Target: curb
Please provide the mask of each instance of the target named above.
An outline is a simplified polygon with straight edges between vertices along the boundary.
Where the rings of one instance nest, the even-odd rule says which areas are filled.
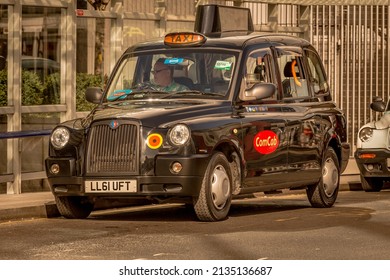
[[[0,209],[0,223],[3,222],[14,220],[32,219],[37,218],[48,218],[59,217],[60,214],[54,201],[40,205],[23,207],[18,208],[6,209]]]

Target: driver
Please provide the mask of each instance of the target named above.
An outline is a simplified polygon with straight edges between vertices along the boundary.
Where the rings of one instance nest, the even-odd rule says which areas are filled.
[[[163,63],[165,62],[165,58],[159,58],[154,65],[153,69],[151,72],[154,76],[154,82],[152,86],[158,90],[168,92],[174,92],[185,91],[189,88],[181,84],[176,83],[173,78],[174,68],[173,66]]]

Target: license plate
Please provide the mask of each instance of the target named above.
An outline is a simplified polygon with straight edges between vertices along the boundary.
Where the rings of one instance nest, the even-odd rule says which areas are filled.
[[[136,180],[101,180],[97,181],[85,181],[85,192],[88,193],[133,193],[137,191],[137,184]]]

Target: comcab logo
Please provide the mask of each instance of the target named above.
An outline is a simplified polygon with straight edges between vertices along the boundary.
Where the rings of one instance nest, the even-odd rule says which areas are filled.
[[[268,130],[264,130],[264,131],[259,132],[255,135],[253,143],[255,150],[261,154],[268,154],[272,153],[278,148],[279,144],[279,139],[277,135],[277,134],[272,131]]]

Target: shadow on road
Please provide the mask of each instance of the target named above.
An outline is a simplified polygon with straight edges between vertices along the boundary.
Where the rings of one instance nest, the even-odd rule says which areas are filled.
[[[354,226],[370,219],[374,210],[362,207],[347,207],[342,202],[331,208],[312,208],[303,195],[285,199],[277,197],[261,198],[234,201],[230,211],[229,219],[223,221],[214,223],[202,222],[198,221],[191,207],[181,204],[151,205],[128,208],[114,209],[94,212],[88,220],[98,222],[109,222],[124,221],[138,224],[140,223],[145,225],[144,229],[149,229],[155,231],[158,225],[158,233],[170,232],[174,231],[175,233],[186,232],[200,233],[206,231],[216,233],[221,233],[245,231],[295,232],[342,226]],[[128,227],[129,223],[124,223],[123,226]]]

